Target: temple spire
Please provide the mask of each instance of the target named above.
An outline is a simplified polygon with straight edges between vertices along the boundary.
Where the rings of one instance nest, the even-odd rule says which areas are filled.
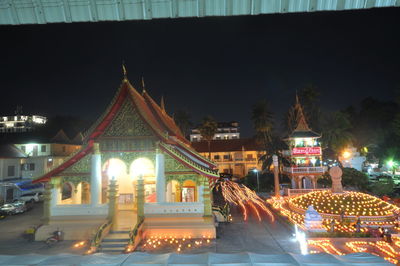
[[[126,81],[127,81],[127,72],[126,67],[124,61],[122,63],[123,76],[123,80]]]
[[[161,100],[160,105],[161,109],[165,112],[165,107],[164,98],[165,97],[161,96]]]
[[[296,113],[296,119],[297,125],[294,131],[310,131],[310,129],[306,121],[304,114],[303,109],[301,105],[296,91],[296,103],[294,109]]]

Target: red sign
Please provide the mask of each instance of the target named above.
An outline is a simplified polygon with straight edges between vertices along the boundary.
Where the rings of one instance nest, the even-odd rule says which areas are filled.
[[[321,155],[321,147],[297,147],[292,149],[292,155]]]

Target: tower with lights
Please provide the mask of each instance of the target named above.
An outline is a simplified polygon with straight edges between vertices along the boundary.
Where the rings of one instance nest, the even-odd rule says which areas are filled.
[[[283,171],[291,178],[292,184],[292,188],[316,188],[317,178],[323,174],[326,170],[322,163],[322,152],[321,145],[319,140],[321,135],[311,130],[306,121],[300,102],[296,94],[296,102],[294,107],[294,111],[296,115],[296,121],[297,123],[296,127],[289,136],[285,139],[289,148],[290,149],[283,152],[283,153],[287,158],[291,165],[283,167]]]

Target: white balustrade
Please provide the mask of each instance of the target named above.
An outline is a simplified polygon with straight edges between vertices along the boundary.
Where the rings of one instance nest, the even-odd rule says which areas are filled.
[[[62,205],[58,205],[51,207],[50,212],[51,212],[51,216],[74,216],[81,215],[106,216],[108,213],[108,204],[99,204],[95,207],[89,204],[66,204]]]
[[[284,172],[288,172],[294,174],[306,174],[319,173],[323,173],[326,171],[326,167],[285,167],[283,168]]]
[[[166,202],[164,203],[145,203],[144,207],[144,211],[145,215],[147,214],[161,215],[163,214],[168,215],[175,214],[173,215],[182,214],[197,214],[202,215],[204,212],[204,204],[199,202]]]

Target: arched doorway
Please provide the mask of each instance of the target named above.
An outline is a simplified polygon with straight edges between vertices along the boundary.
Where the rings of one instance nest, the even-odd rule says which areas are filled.
[[[197,187],[195,182],[191,180],[185,180],[182,185],[181,197],[181,201],[184,202],[196,202],[197,200]]]
[[[64,182],[61,188],[61,204],[72,204],[72,198],[74,190],[74,188],[73,184],[69,182]]]
[[[147,158],[142,157],[135,160],[131,163],[130,170],[130,175],[132,180],[136,183],[139,178],[142,178],[144,182],[144,186],[145,202],[157,202],[156,195],[156,189],[155,174],[154,165],[152,161]]]
[[[109,187],[110,180],[113,179],[117,181],[118,187],[118,210],[133,210],[134,198],[134,192],[133,181],[127,171],[127,167],[125,163],[121,160],[116,158],[112,158],[107,160],[103,166],[102,173],[102,202],[106,203],[108,200],[107,196]]]

